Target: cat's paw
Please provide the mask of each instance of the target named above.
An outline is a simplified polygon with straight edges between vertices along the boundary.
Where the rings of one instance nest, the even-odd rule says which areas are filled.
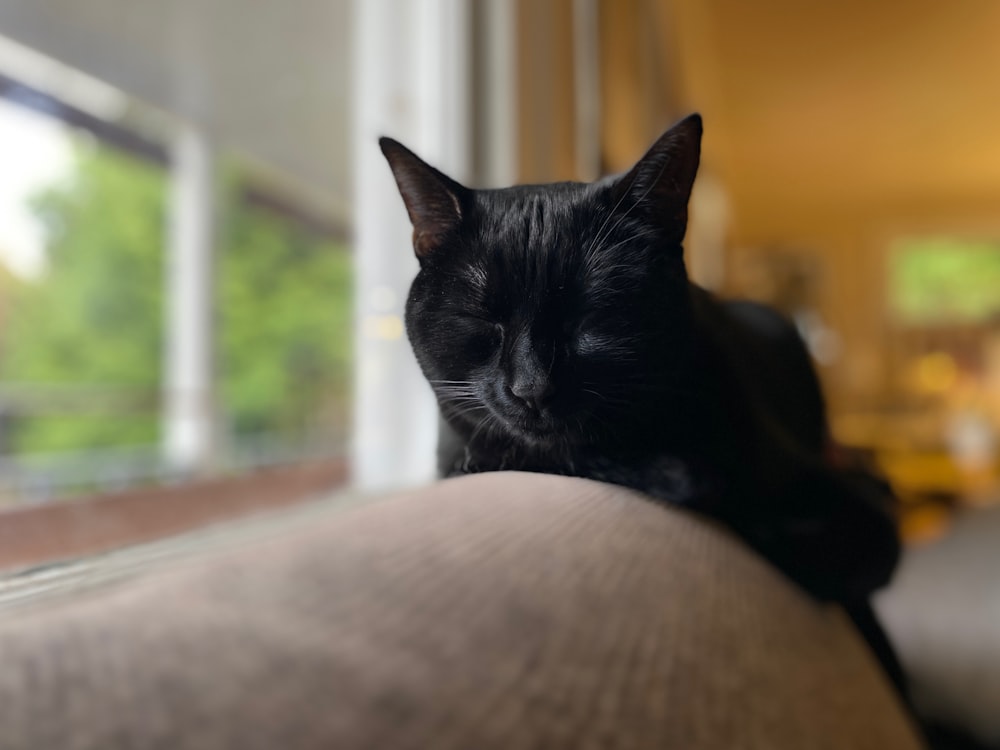
[[[900,555],[900,543],[895,521],[891,513],[892,495],[887,486],[862,475],[816,472],[790,486],[774,506],[774,516],[751,520],[744,531],[749,541],[786,574],[818,598],[842,601],[860,601],[889,582]]]

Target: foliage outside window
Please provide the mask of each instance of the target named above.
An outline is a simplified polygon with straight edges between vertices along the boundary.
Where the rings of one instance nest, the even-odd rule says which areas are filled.
[[[889,294],[891,309],[896,319],[908,325],[965,324],[982,323],[1000,316],[1000,241],[966,240],[950,237],[902,239],[894,243],[890,257]]]
[[[158,402],[162,373],[167,175],[161,167],[140,161],[109,148],[79,142],[76,148],[73,178],[52,186],[34,198],[33,208],[45,226],[48,271],[38,279],[20,279],[0,273],[0,291],[6,299],[0,322],[0,383],[38,385],[85,393],[88,386],[120,394],[133,408],[109,414],[81,408],[8,416],[7,450],[15,454],[155,444],[159,438]],[[236,198],[231,190],[217,268],[218,361],[224,421],[231,440],[259,432],[296,439],[316,430],[330,430],[329,420],[341,419],[346,410],[350,356],[350,258],[343,244]]]

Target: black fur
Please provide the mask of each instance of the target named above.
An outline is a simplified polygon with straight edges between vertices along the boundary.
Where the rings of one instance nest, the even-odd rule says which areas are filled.
[[[825,458],[828,434],[823,398],[806,349],[791,323],[767,307],[747,302],[722,302],[688,280],[682,252],[688,201],[699,160],[701,119],[695,114],[667,131],[628,174],[590,184],[568,183],[489,190],[468,190],[423,162],[394,140],[380,141],[410,213],[420,268],[406,304],[406,328],[417,358],[438,399],[446,429],[440,456],[444,475],[513,469],[588,477],[637,489],[662,501],[678,504],[722,520],[790,577],[819,598],[840,601],[868,618],[867,596],[889,580],[900,551],[887,487],[862,473],[835,470]]]

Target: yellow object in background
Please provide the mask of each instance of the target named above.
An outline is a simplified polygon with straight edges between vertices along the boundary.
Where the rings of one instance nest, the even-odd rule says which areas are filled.
[[[926,393],[939,394],[945,393],[955,386],[958,378],[958,368],[952,356],[944,352],[933,352],[922,357],[918,360],[916,368],[917,383],[918,389]]]

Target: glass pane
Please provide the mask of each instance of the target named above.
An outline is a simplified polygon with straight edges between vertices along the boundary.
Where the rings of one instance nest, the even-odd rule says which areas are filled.
[[[900,239],[894,243],[891,256],[889,293],[892,312],[902,323],[923,325],[983,322],[1000,314],[1000,241],[967,240],[950,237]]]

